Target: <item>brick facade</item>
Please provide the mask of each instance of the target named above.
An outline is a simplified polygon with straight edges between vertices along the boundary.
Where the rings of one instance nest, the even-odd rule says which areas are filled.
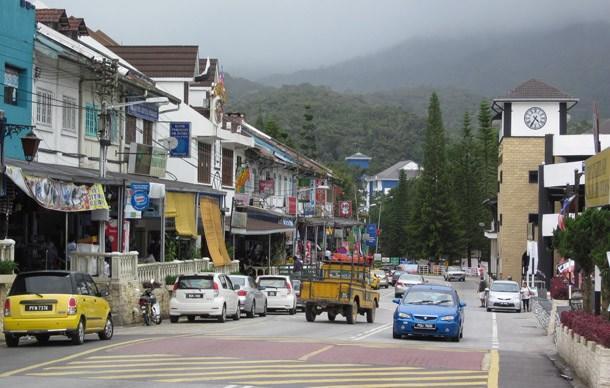
[[[516,281],[521,281],[522,254],[526,251],[528,214],[538,214],[538,183],[529,183],[529,171],[537,171],[539,165],[544,162],[544,138],[503,137],[500,144],[500,155],[498,171],[499,188],[498,199],[498,218],[501,222],[498,234],[498,245],[501,269],[498,274],[503,278],[510,276]]]

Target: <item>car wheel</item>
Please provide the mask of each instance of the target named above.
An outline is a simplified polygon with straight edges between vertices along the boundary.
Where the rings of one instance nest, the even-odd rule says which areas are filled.
[[[196,316],[192,315],[188,315],[190,316],[187,316],[188,321],[190,322],[194,322],[196,318]]]
[[[43,334],[41,335],[37,335],[35,336],[37,340],[40,345],[44,345],[48,344],[50,336],[48,335]]]
[[[289,315],[295,315],[297,311],[296,302],[293,308],[289,310]]]
[[[397,298],[401,298],[399,297],[402,295],[395,293],[394,297]]]
[[[98,336],[100,340],[110,340],[113,336],[113,329],[114,331],[113,322],[111,316],[107,316],[106,322],[103,331],[99,332]]]
[[[401,339],[402,337],[403,336],[399,334],[394,331],[393,332],[393,338],[396,339]]]
[[[308,303],[305,307],[305,313],[306,321],[310,322],[314,322],[316,318],[315,307],[315,305],[313,304]]]
[[[222,310],[221,314],[218,318],[218,322],[223,323],[226,321],[226,307],[224,304]]]
[[[448,339],[452,342],[459,342],[460,340],[460,335],[458,335],[454,337],[451,337]]]
[[[358,305],[355,299],[352,304],[346,308],[346,319],[348,324],[355,324],[357,320],[358,312]]]
[[[267,314],[267,303],[265,303],[264,309],[262,313],[258,315],[261,317],[265,317]]]
[[[7,347],[11,348],[16,347],[19,345],[19,336],[18,336],[11,334],[5,334],[5,340]]]
[[[179,316],[170,316],[170,322],[173,323],[177,323],[179,320]]]
[[[82,318],[81,318],[75,331],[71,336],[71,341],[73,345],[80,345],[84,343],[85,337],[85,324]]]
[[[366,312],[367,323],[374,323],[375,317],[375,307],[369,308]]]
[[[520,309],[517,309],[516,311],[517,313],[521,313],[522,311],[521,307]]]
[[[234,320],[236,321],[240,320],[241,316],[241,311],[239,307],[239,305],[237,305],[236,308],[236,313],[233,317]]]
[[[256,304],[254,300],[253,300],[250,311],[246,312],[246,316],[249,318],[254,318],[255,314]]]
[[[328,318],[329,321],[334,322],[336,318],[336,315],[338,315],[334,312],[327,312]]]
[[[487,313],[488,312],[491,312],[493,310],[490,308],[486,308]]]

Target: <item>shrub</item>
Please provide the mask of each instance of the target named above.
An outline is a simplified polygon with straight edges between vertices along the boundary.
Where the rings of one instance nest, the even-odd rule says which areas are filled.
[[[18,265],[13,261],[0,261],[0,274],[13,274],[15,270],[16,270]]]
[[[551,279],[551,286],[550,291],[552,299],[563,300],[568,300],[569,298],[568,283],[564,278],[560,277],[555,277]]]
[[[165,278],[165,284],[168,285],[173,285],[175,283],[177,276],[175,275],[167,275]]]
[[[610,321],[608,321],[601,316],[597,316],[582,310],[580,311],[565,311],[561,313],[560,318],[561,323],[570,329],[571,329],[577,334],[582,336],[589,341],[593,341],[606,348],[610,348]]]

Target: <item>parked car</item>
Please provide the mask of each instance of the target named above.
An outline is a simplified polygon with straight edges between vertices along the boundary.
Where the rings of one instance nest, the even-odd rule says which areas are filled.
[[[449,282],[450,281],[455,280],[464,282],[466,278],[466,273],[461,267],[457,266],[449,266],[446,271],[444,275],[444,279]]]
[[[422,275],[411,274],[403,273],[398,279],[395,285],[395,297],[397,298],[402,297],[405,291],[411,287],[415,285],[425,284],[427,282]]]
[[[398,279],[401,275],[405,273],[404,271],[396,270],[395,270],[392,275],[391,282],[392,286],[396,286],[395,285]]]
[[[371,271],[373,276],[377,277],[379,279],[377,284],[377,288],[381,288],[382,287],[387,288],[389,287],[389,283],[388,278],[385,271],[381,269],[379,269]]]
[[[114,328],[109,304],[103,297],[108,295],[107,290],[99,291],[95,283],[89,274],[76,272],[60,271],[34,271],[17,275],[9,292],[4,305],[4,312],[3,329],[7,347],[17,347],[21,336],[33,336],[41,343],[46,343],[51,335],[67,335],[76,346],[84,342],[86,333],[97,333],[100,339],[107,340],[112,338]]]
[[[291,280],[289,276],[275,275],[262,275],[258,277],[256,282],[258,286],[267,296],[268,310],[287,310],[292,315],[296,313],[297,303],[297,299]]]
[[[521,308],[522,304],[520,288],[518,283],[514,281],[494,281],[489,289],[486,289],[487,293],[487,297],[485,305],[488,312],[495,310],[510,310],[518,312],[521,312]]]
[[[262,291],[258,289],[253,278],[249,276],[237,275],[231,275],[230,278],[237,291],[236,292],[238,296],[240,309],[249,318],[253,318],[257,314],[261,316],[265,316],[267,312],[267,297]]]
[[[174,323],[178,322],[181,316],[187,316],[188,320],[192,322],[198,316],[203,318],[214,317],[220,322],[225,322],[227,317],[231,317],[236,320],[240,320],[239,300],[232,283],[229,277],[220,273],[199,273],[201,274],[183,275],[178,276],[175,283],[170,301],[170,321]]]
[[[398,339],[404,336],[423,336],[444,337],[457,342],[463,337],[464,311],[465,303],[461,302],[456,290],[449,286],[437,285],[415,285],[408,290],[402,299],[396,298],[392,301],[398,305],[395,311],[393,321],[393,338]]]

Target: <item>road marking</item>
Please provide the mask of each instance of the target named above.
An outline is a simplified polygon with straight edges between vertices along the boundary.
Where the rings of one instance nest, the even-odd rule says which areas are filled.
[[[497,349],[492,349],[491,352],[490,368],[488,374],[488,388],[498,388],[499,380],[499,353]]]
[[[209,361],[211,362],[204,361],[198,362],[194,361],[188,362],[147,362],[125,363],[120,364],[121,367],[131,367],[154,366],[173,366],[171,365],[180,366],[189,365],[193,366],[208,365],[247,364],[259,364],[267,362],[296,363],[300,362],[296,360],[248,360],[246,361]],[[71,364],[60,367],[53,367],[53,369],[70,369],[77,370],[75,369],[97,368],[97,369],[110,367],[107,365],[75,365]]]
[[[360,385],[356,385],[350,384],[349,387],[352,388],[383,388],[406,387],[422,387],[422,385],[418,383],[403,384],[397,383],[390,384],[380,384]],[[484,382],[470,382],[451,382],[433,383],[429,383],[429,382],[424,385],[427,387],[436,387],[459,386],[466,386],[470,387],[475,386],[484,386],[488,385]],[[324,388],[345,388],[347,385],[341,385],[331,386],[325,385]]]
[[[353,341],[358,341],[373,335],[379,333],[392,327],[393,323],[388,323],[374,329],[369,330],[354,336],[350,337]]]
[[[335,346],[333,345],[329,345],[322,348],[304,355],[297,360],[303,361],[307,361],[310,358],[324,352],[329,350]]]
[[[141,362],[148,362],[155,361],[153,362],[168,361],[176,361],[181,363],[187,361],[203,361],[234,360],[238,359],[234,357],[183,357],[177,356],[173,357],[153,358],[155,359],[148,358],[144,355],[140,355],[139,358],[120,359],[118,360],[106,359],[98,360],[100,359],[80,361],[75,361],[68,363],[71,365],[100,365],[108,363],[115,365],[117,361],[126,363]]]
[[[145,338],[143,339],[138,339],[126,341],[93,349],[92,349],[57,359],[41,363],[36,364],[26,367],[2,373],[0,377],[7,377],[12,376],[16,374],[25,372],[34,369],[38,369],[50,365],[57,363],[62,362],[68,361],[76,358],[80,358],[86,355],[97,352],[122,346],[149,341],[153,341],[153,338]]]
[[[482,384],[486,384],[487,375],[477,375],[475,376],[453,376],[431,377],[377,377],[365,378],[367,377],[342,378],[314,379],[308,378],[304,379],[284,380],[279,381],[277,380],[250,381],[246,384],[257,385],[276,385],[299,384],[326,383],[341,383],[369,381],[380,382],[405,381],[411,381],[426,382],[425,384],[419,383],[414,386],[430,386],[428,382],[438,380],[469,380],[467,385]],[[442,383],[438,383],[437,386],[446,386],[451,384],[451,381],[447,381]],[[159,380],[162,382],[167,382],[164,380]],[[379,387],[379,383],[374,385]],[[311,377],[310,375],[302,377]],[[393,383],[391,386],[395,386]]]
[[[111,359],[115,360],[117,359],[140,358],[144,358],[148,357],[149,360],[151,356],[152,357],[181,357],[173,354],[149,354],[151,355],[145,354],[147,355],[141,354],[133,354],[131,355],[114,355],[96,356],[92,356],[87,358],[90,359]]]
[[[492,312],[492,349],[499,349],[498,326],[497,328],[497,317],[495,312]]]
[[[351,370],[355,372],[362,371],[386,371],[393,372],[398,370],[396,369],[419,371],[423,368],[411,367],[376,367],[370,366],[366,367],[356,364],[302,364],[298,365],[276,365],[264,367],[260,365],[252,366],[243,366],[245,365],[226,367],[209,367],[197,368],[198,372],[193,372],[193,367],[175,368],[155,368],[153,372],[148,373],[142,376],[155,376],[159,377],[170,376],[200,376],[207,371],[212,372],[222,370],[225,370],[216,374],[226,373],[233,377],[232,370],[243,370],[246,374],[248,369],[252,369],[254,373],[263,371],[272,372],[282,369],[280,373],[298,373],[308,369],[318,372],[343,372]],[[133,373],[142,372],[141,368],[136,369],[110,369],[89,371],[89,370],[54,372],[36,372],[28,373],[29,376],[38,376],[42,377],[83,375],[87,377],[90,375],[114,373],[121,373],[121,376],[129,376],[124,373]],[[155,373],[158,372],[181,372],[182,373]]]
[[[201,377],[193,378],[161,379],[155,381],[173,383],[224,380],[230,379],[235,382],[240,382],[245,379],[278,379],[280,380],[258,381],[249,381],[244,384],[259,385],[266,385],[314,383],[341,382],[364,381],[418,381],[451,380],[480,380],[487,381],[487,374],[481,375],[481,371],[436,371],[415,372],[411,371],[401,372],[397,371],[391,372],[386,371],[372,372],[357,372],[347,373],[340,371],[336,373],[327,373],[315,371],[310,371],[310,373],[294,373],[266,374],[254,372],[246,374],[233,374],[229,376],[216,377],[211,374],[202,374]],[[125,376],[103,376],[95,379],[108,379],[125,378]],[[464,374],[469,373],[470,375],[464,376],[456,375],[457,372]],[[316,379],[311,379],[313,373],[315,373]],[[293,378],[292,380],[285,380],[285,378]],[[442,375],[438,372],[447,372]],[[304,379],[294,379],[294,378],[306,378]]]

